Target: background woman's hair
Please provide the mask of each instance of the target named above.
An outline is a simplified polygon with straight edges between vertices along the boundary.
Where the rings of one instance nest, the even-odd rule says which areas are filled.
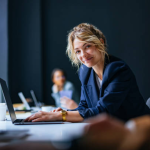
[[[74,65],[78,67],[78,69],[81,64],[82,64],[78,59],[76,55],[74,50],[73,43],[75,39],[79,39],[81,41],[89,43],[93,43],[99,50],[102,54],[104,60],[105,58],[105,54],[109,55],[108,54],[106,51],[107,45],[106,39],[103,33],[97,28],[93,25],[86,23],[82,23],[75,27],[69,32],[68,37],[68,43],[66,52],[72,63],[72,65]],[[103,39],[104,43],[101,43],[103,42],[99,39]]]
[[[55,72],[60,71],[62,72],[66,79],[67,76],[66,73],[63,69],[59,68],[55,68],[55,70],[54,68],[51,74],[51,77],[52,81],[55,73]]]

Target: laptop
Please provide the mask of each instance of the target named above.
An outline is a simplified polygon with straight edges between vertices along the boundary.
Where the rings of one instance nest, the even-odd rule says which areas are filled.
[[[3,96],[4,96],[4,99],[7,105],[7,106],[11,120],[14,125],[30,125],[45,124],[60,124],[69,123],[67,122],[60,121],[52,122],[24,122],[25,119],[17,119],[15,113],[12,103],[8,89],[6,83],[3,79],[0,78],[0,84]]]
[[[33,90],[30,90],[30,93],[35,104],[35,106],[40,108],[39,104],[35,95],[35,94]]]
[[[20,98],[22,102],[26,108],[26,110],[31,110],[31,109],[23,94],[22,92],[19,92],[18,95]]]
[[[35,113],[41,110],[40,107],[30,107],[30,106],[26,100],[25,97],[22,92],[19,92],[18,95],[20,98],[22,102],[26,108],[26,110],[20,110],[23,111],[28,112]],[[19,109],[18,111],[20,111]]]

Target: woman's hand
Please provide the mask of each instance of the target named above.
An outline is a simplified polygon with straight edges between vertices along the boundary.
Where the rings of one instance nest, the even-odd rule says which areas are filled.
[[[59,86],[55,84],[54,85],[53,89],[54,93],[56,93],[63,90],[63,86]]]
[[[77,103],[73,100],[68,98],[69,97],[65,97],[65,96],[61,98],[60,97],[60,102],[62,107],[69,109],[74,109],[78,107]]]
[[[49,112],[40,111],[36,113],[25,119],[25,122],[34,122],[49,121],[58,121],[62,120],[62,116],[59,111],[55,112],[57,113]]]
[[[55,109],[49,112],[58,112],[64,109],[61,108],[59,107]]]

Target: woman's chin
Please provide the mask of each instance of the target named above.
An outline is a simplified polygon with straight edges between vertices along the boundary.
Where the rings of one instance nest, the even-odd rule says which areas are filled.
[[[64,83],[61,83],[57,86],[63,87]]]
[[[94,65],[91,64],[83,64],[89,68],[90,68]]]

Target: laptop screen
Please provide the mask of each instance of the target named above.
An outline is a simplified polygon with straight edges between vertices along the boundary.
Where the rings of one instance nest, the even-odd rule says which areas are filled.
[[[39,105],[36,98],[35,94],[33,90],[30,90],[31,95],[36,107],[39,107]]]
[[[18,94],[22,102],[26,108],[26,110],[31,110],[31,109],[23,94],[24,93],[20,92]]]
[[[3,97],[7,105],[8,109],[12,122],[14,122],[16,120],[16,116],[14,110],[10,96],[6,83],[3,79],[0,78],[0,89],[1,91],[0,92],[2,93],[2,97]]]

